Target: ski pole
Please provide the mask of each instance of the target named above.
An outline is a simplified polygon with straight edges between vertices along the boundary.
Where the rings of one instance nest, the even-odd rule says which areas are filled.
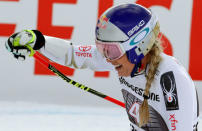
[[[50,70],[58,76],[64,80],[68,83],[73,85],[83,90],[95,95],[100,97],[104,99],[120,106],[124,108],[125,108],[125,104],[122,102],[113,98],[102,93],[81,84],[71,79],[63,74],[48,62],[40,56],[40,53],[36,51],[36,53],[35,51],[33,57],[37,60],[47,68]]]

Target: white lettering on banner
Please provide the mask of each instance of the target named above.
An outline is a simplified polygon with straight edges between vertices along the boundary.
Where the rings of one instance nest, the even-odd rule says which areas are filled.
[[[93,1],[87,0],[54,0],[48,1],[38,0],[6,0],[0,0],[0,12],[5,12],[0,14],[1,18],[0,23],[0,41],[5,42],[6,37],[17,31],[28,28],[35,28],[40,30],[47,35],[73,40],[75,44],[82,42],[88,44],[94,41],[94,28],[96,24],[97,17],[99,17],[102,12],[112,5],[116,5],[126,1],[135,2],[150,7],[155,12],[159,18],[161,26],[161,30],[172,43],[174,54],[187,69],[190,67],[189,72],[195,77],[192,77],[197,85],[196,86],[199,90],[202,85],[202,74],[198,67],[200,67],[200,61],[197,56],[200,51],[201,47],[198,43],[196,37],[200,34],[198,29],[199,25],[198,24],[201,18],[199,13],[201,4],[200,0],[188,0],[185,2],[174,0],[161,0],[157,1],[151,0],[108,0],[107,4],[105,0],[97,0]],[[89,81],[93,81],[94,86],[102,87],[96,84],[100,82],[100,79],[96,79],[96,77],[106,77],[103,80],[107,87],[114,87],[114,84],[120,85],[117,81],[112,83],[112,80],[116,75],[104,72],[100,73],[95,72],[94,77],[93,74],[88,77]],[[65,75],[77,77],[81,76],[85,76],[90,72],[83,70],[82,72],[72,69],[68,69],[65,67],[57,67],[62,70]],[[8,57],[6,51],[2,50],[3,54],[0,57],[2,66],[9,68],[15,72],[14,67],[16,63],[9,64],[12,60],[3,59]],[[36,62],[34,70],[34,75],[53,75],[47,71],[43,71],[40,63]],[[1,87],[8,87],[8,89],[12,89],[12,87],[17,85],[12,84],[8,86],[8,80],[2,75],[7,73],[4,69],[0,76],[6,80],[1,83]],[[32,83],[31,79],[35,79],[33,73],[23,71],[26,75],[30,75],[27,81]],[[87,57],[91,57],[91,54],[81,54],[85,52],[80,52],[74,55],[80,55],[81,58]],[[25,64],[22,68],[26,70],[30,70],[29,67],[33,65],[32,61],[29,65]],[[118,91],[112,88],[113,96],[121,96]],[[191,18],[192,12],[193,8],[193,17],[196,21],[191,24],[192,20]],[[53,85],[45,80],[44,82],[48,84],[47,87],[49,86],[53,87]],[[9,93],[5,93],[2,97],[6,97],[10,95]],[[35,89],[36,83],[29,87]],[[15,13],[20,14],[22,15],[16,18]],[[137,93],[142,93],[137,87]],[[190,63],[185,61],[188,61],[187,56],[190,58]],[[5,48],[3,43],[1,45],[2,49]],[[30,10],[24,11],[25,8],[29,8]],[[21,81],[16,76],[16,81]],[[183,6],[185,8],[179,8],[179,6]],[[202,96],[202,95],[199,91],[199,96]],[[170,22],[175,19],[174,23]],[[192,34],[193,38],[188,35]],[[184,13],[188,15],[180,15]],[[191,33],[189,29],[193,29]],[[181,48],[182,44],[183,42],[183,49]],[[186,50],[190,50],[191,54]],[[160,99],[157,95],[157,100]],[[79,75],[75,74],[79,72]],[[46,77],[44,78],[48,79],[50,78]],[[82,99],[85,96],[81,96]],[[193,1],[194,9],[192,3]],[[83,103],[81,101],[77,101]]]
[[[139,24],[132,28],[128,33],[129,37],[130,36],[141,27],[145,24],[145,21],[143,20],[139,22]]]

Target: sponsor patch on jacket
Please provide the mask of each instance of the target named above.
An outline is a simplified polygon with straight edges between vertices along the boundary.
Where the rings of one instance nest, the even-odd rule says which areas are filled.
[[[179,110],[178,99],[177,93],[176,84],[173,72],[172,71],[164,73],[161,77],[160,82],[164,97],[166,108],[166,110]]]
[[[171,127],[172,131],[176,131],[177,130],[177,126],[178,120],[176,120],[175,115],[176,114],[170,114],[170,116],[169,120],[171,124]]]
[[[92,47],[90,46],[80,46],[78,47],[79,51],[74,53],[77,55],[75,56],[84,57],[90,57],[91,59],[92,55],[92,54],[88,52],[90,51]]]
[[[135,86],[126,81],[123,77],[120,77],[119,80],[121,84],[123,84],[129,88],[133,91],[138,95],[143,97],[143,92],[145,91],[141,88]],[[149,99],[153,101],[160,102],[160,98],[159,94],[156,94],[152,92],[150,92],[149,95]]]

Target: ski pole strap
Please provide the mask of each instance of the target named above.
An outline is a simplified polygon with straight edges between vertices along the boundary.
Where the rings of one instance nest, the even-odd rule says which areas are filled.
[[[95,95],[100,97],[111,102],[120,106],[124,108],[125,108],[125,104],[122,102],[113,98],[102,93],[90,88],[79,83],[73,80],[66,76],[58,70],[48,62],[42,58],[41,57],[39,54],[40,54],[40,53],[36,51],[34,55],[32,56],[47,68],[57,75],[58,76],[64,80],[68,83],[73,85],[83,90]]]

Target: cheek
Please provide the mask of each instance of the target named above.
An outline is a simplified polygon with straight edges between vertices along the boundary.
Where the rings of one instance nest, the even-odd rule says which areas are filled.
[[[131,69],[132,68],[127,65],[123,65],[122,68],[121,72],[126,76],[130,75],[132,71]]]
[[[134,67],[134,64],[128,63],[126,64],[124,64],[124,69],[129,73],[131,73]]]

